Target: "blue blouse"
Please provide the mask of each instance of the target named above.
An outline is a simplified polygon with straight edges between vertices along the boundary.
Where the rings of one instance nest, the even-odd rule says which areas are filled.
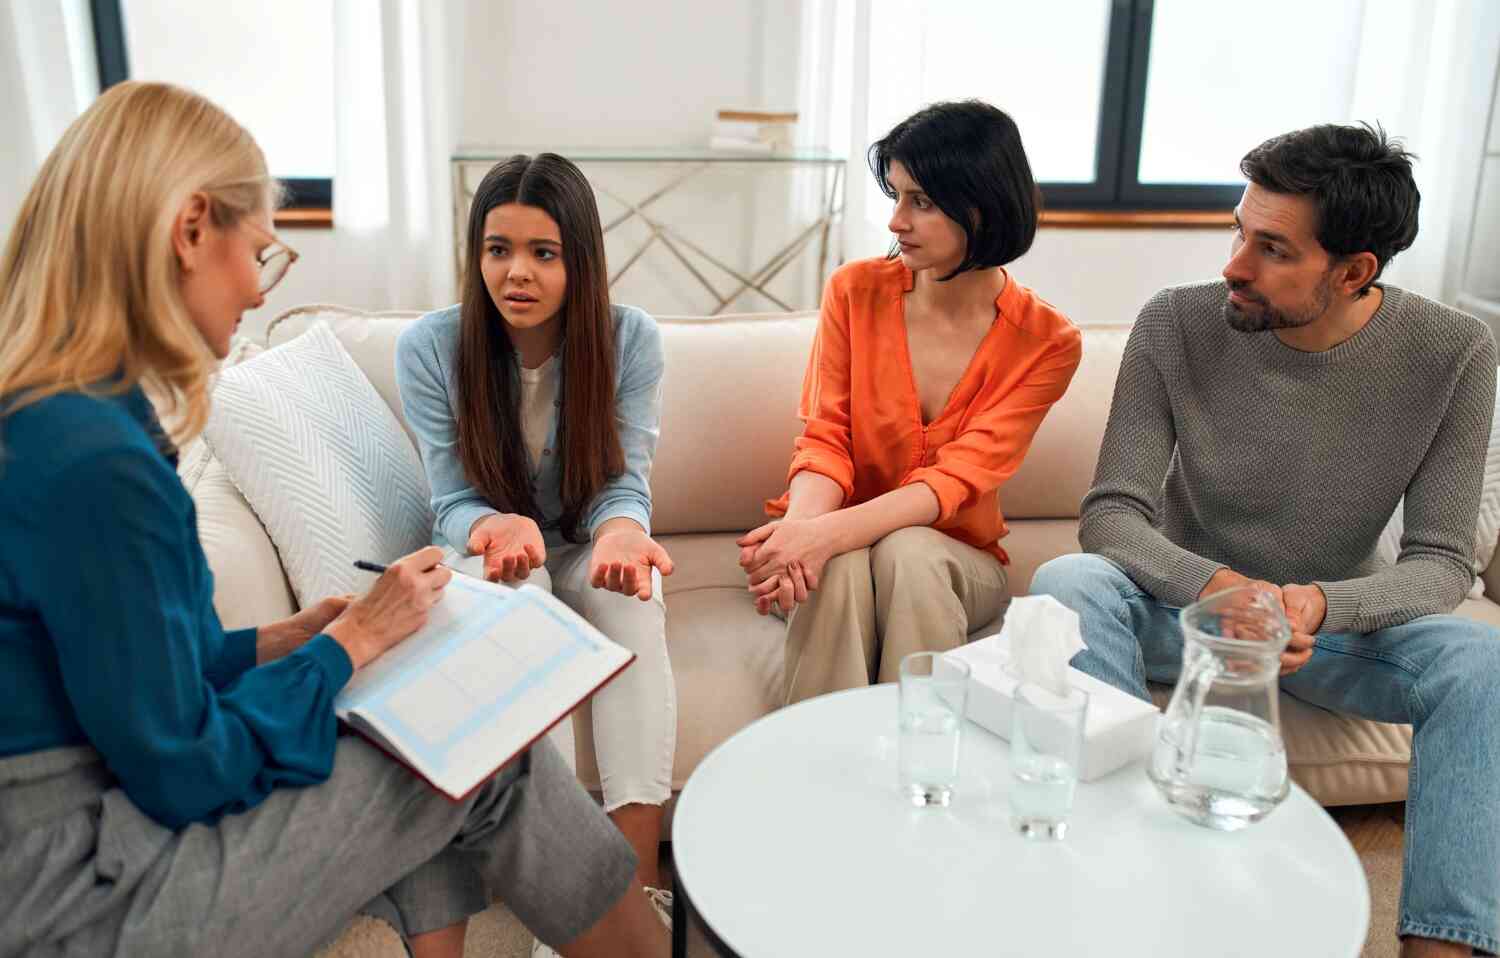
[[[407,423],[415,435],[430,486],[435,520],[434,542],[465,552],[469,531],[478,519],[499,511],[469,482],[458,454],[456,357],[459,344],[460,307],[456,305],[423,316],[402,333],[397,346],[396,365],[397,383]],[[648,477],[658,441],[664,361],[660,332],[654,319],[640,308],[611,305],[616,356],[616,420],[624,458],[624,471],[601,488],[580,521],[590,538],[609,518],[633,518],[649,535],[652,503]],[[554,415],[542,462],[530,464],[545,544],[551,549],[566,543],[557,522],[562,513],[560,457],[556,453],[558,420]]]
[[[256,666],[256,629],[224,631],[212,605],[213,579],[197,536],[194,504],[152,436],[160,434],[151,406],[139,388],[114,397],[61,393],[0,419],[0,757],[87,743],[99,751],[129,797],[152,818],[173,829],[255,806],[277,786],[315,784],[332,771],[337,731],[332,700],[353,673],[349,657],[333,639],[321,634],[277,662]]]

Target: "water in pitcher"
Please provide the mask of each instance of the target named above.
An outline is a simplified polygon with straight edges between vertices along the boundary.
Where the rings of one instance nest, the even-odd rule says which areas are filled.
[[[1236,831],[1260,820],[1272,811],[1286,795],[1288,788],[1286,753],[1280,736],[1270,723],[1237,709],[1208,706],[1195,718],[1166,716],[1159,731],[1150,774],[1171,806],[1194,821],[1220,830]],[[1192,733],[1196,723],[1196,744]]]

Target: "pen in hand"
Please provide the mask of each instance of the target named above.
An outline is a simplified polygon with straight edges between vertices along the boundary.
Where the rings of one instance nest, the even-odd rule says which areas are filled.
[[[382,574],[388,570],[387,565],[360,559],[353,561],[354,568],[376,574]],[[445,563],[438,564],[456,575],[462,575],[472,578],[477,578],[470,574]]]

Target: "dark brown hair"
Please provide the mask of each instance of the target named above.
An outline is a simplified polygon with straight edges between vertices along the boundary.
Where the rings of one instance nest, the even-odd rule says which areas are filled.
[[[1412,155],[1378,125],[1325,125],[1315,126],[1273,137],[1246,153],[1239,169],[1254,184],[1275,193],[1311,196],[1317,210],[1316,239],[1335,260],[1367,250],[1377,258],[1377,270],[1358,295],[1364,297],[1392,257],[1411,246],[1418,232],[1420,194],[1413,177]]]
[[[466,259],[462,283],[460,343],[456,367],[458,452],[468,479],[495,508],[544,522],[531,483],[520,418],[518,361],[505,322],[492,299],[481,271],[485,217],[495,207],[514,202],[546,212],[559,225],[566,284],[560,315],[563,325],[557,447],[561,457],[561,496],[563,511],[557,524],[570,542],[584,541],[579,526],[589,504],[607,482],[624,471],[624,458],[615,418],[615,348],[602,231],[593,190],[579,169],[567,159],[550,152],[534,156],[516,155],[495,165],[479,184],[469,213]]]

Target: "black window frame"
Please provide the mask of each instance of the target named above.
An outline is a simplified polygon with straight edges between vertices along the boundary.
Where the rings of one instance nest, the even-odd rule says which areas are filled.
[[[93,22],[96,58],[101,92],[129,78],[129,62],[120,0],[90,0],[90,10]],[[282,209],[332,209],[333,178],[278,178],[288,191],[287,201],[283,204]]]
[[[1095,180],[1089,183],[1040,183],[1046,208],[1064,210],[1135,211],[1220,211],[1234,208],[1244,190],[1242,185],[1198,183],[1141,183],[1139,175],[1154,8],[1154,0],[1112,0],[1107,37],[1096,145]]]
[[[1107,36],[1096,144],[1094,181],[1086,183],[1040,182],[1046,209],[1115,211],[1226,210],[1235,206],[1243,190],[1241,185],[1197,183],[1141,183],[1139,176],[1155,0],[1112,0]],[[101,90],[129,78],[129,66],[120,0],[90,0]],[[290,194],[286,209],[326,209],[332,207],[332,178],[282,178]]]

